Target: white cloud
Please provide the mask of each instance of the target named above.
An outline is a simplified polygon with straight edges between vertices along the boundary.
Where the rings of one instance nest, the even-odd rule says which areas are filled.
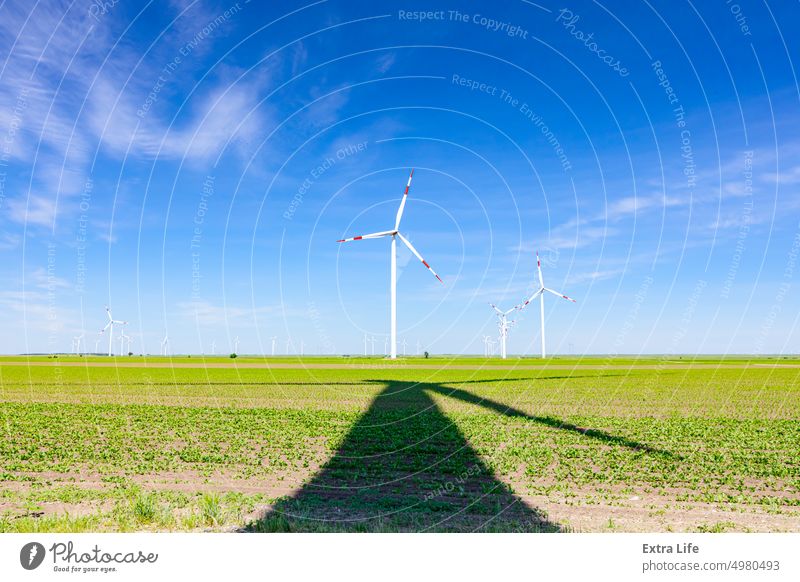
[[[55,199],[50,199],[37,195],[31,194],[29,198],[20,197],[9,200],[8,204],[9,210],[9,217],[16,222],[23,224],[50,227],[54,225],[56,214],[56,203]]]

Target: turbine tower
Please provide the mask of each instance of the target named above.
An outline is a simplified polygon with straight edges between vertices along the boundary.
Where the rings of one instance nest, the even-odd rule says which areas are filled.
[[[539,283],[540,287],[519,307],[520,310],[524,309],[530,302],[538,296],[540,300],[540,313],[541,335],[541,357],[546,358],[545,335],[544,295],[545,291],[574,303],[577,301],[555,290],[544,287],[541,265],[541,261],[537,251],[537,266]]]
[[[124,326],[128,324],[128,321],[115,320],[113,319],[111,309],[107,306],[105,307],[108,319],[108,322],[104,328],[100,332],[102,335],[108,328],[109,332],[109,343],[108,356],[113,356],[112,347],[114,325]]]
[[[161,349],[161,354],[162,356],[166,356],[168,351],[168,345],[169,341],[168,339],[168,335],[165,334],[165,335],[163,339],[160,343]]]
[[[391,331],[390,354],[390,359],[397,359],[397,336],[396,307],[397,281],[397,260],[396,243],[398,237],[434,276],[441,282],[441,278],[437,275],[426,261],[408,240],[400,233],[399,228],[411,183],[414,170],[412,169],[396,215],[396,220],[393,230],[378,232],[339,240],[338,243],[369,239],[373,239],[391,236],[390,273],[390,327]],[[365,341],[365,356],[366,354],[366,339]]]
[[[501,358],[505,360],[507,356],[506,343],[509,328],[516,322],[508,320],[508,315],[519,307],[516,306],[506,311],[502,311],[493,304],[490,305],[496,313],[498,317],[499,336],[501,344]]]
[[[237,335],[234,339],[234,353],[238,355],[238,347],[240,342],[238,337]]]
[[[275,357],[276,344],[277,340],[277,336],[272,336],[271,339],[271,355]]]

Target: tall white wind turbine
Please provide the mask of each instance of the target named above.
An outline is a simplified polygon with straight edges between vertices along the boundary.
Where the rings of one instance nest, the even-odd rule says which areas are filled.
[[[161,351],[161,355],[164,356],[168,355],[168,347],[169,341],[168,336],[165,332],[165,335],[163,339],[160,343]]]
[[[113,333],[115,325],[122,326],[127,325],[128,321],[114,320],[110,308],[106,306],[106,311],[108,319],[108,323],[106,325],[100,332],[101,334],[108,330],[109,332],[109,344],[108,355],[113,356],[112,349]]]
[[[339,243],[349,242],[359,240],[373,239],[391,236],[390,275],[391,279],[390,286],[390,327],[391,331],[390,354],[390,359],[397,359],[397,335],[396,306],[397,282],[397,262],[396,241],[398,237],[434,276],[443,283],[441,279],[411,243],[400,233],[399,228],[411,183],[414,170],[412,169],[396,215],[394,230],[383,231],[339,240]],[[365,353],[366,351],[366,340],[365,342]]]
[[[275,357],[276,344],[277,340],[277,336],[272,336],[271,339],[271,355]]]
[[[574,303],[577,301],[559,292],[544,286],[541,265],[541,261],[537,251],[536,255],[537,259],[537,264],[538,278],[540,287],[519,307],[520,310],[524,309],[528,304],[538,296],[540,300],[540,314],[541,336],[541,357],[546,358],[545,335],[544,295],[545,291]]]
[[[506,311],[502,311],[493,304],[490,304],[498,316],[498,326],[501,345],[501,359],[507,359],[506,340],[509,328],[515,324],[514,320],[508,321],[508,315],[519,307],[516,306]]]

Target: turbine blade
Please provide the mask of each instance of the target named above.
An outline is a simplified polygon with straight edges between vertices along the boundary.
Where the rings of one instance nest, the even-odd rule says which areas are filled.
[[[538,276],[540,284],[541,287],[544,288],[542,272],[541,267],[541,261],[539,257],[538,250],[536,253],[537,260],[537,264]]]
[[[489,305],[491,306],[498,315],[503,315],[503,312],[496,307],[496,305],[490,303]]]
[[[344,239],[337,240],[339,243],[355,241],[365,239],[372,239],[390,235],[393,234],[393,231],[382,231],[380,232],[367,234]]]
[[[572,302],[576,302],[576,300],[569,297],[561,293],[554,290],[547,288],[542,289],[551,293],[564,299],[568,300]]]
[[[397,235],[401,240],[412,252],[431,272],[442,284],[443,282],[442,280],[420,254],[406,238],[402,234],[398,232]]]
[[[109,321],[104,328],[100,330],[99,334],[103,334],[112,324],[112,323],[113,322]]]
[[[521,310],[523,309],[532,301],[543,292],[543,287],[535,292],[527,299],[522,303],[515,308]]]
[[[413,176],[414,169],[412,168],[400,205],[396,217],[395,230],[398,230],[403,213],[411,183]]]

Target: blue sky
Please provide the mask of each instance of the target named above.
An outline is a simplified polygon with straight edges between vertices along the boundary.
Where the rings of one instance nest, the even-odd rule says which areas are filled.
[[[134,351],[156,353],[166,332],[173,352],[229,352],[237,336],[241,353],[270,353],[274,336],[278,352],[339,353],[362,353],[364,333],[375,337],[375,353],[382,353],[388,328],[389,241],[376,240],[337,245],[337,238],[390,229],[411,166],[416,169],[402,229],[446,283],[442,286],[402,247],[399,253],[398,339],[435,353],[483,353],[482,337],[498,333],[488,302],[511,308],[534,288],[536,249],[543,256],[545,283],[578,299],[576,304],[547,297],[548,344],[553,353],[793,353],[798,343],[800,224],[800,95],[795,67],[800,57],[795,29],[800,10],[796,3],[721,2],[425,3],[281,2],[76,2],[4,2],[0,9],[0,319],[8,333],[0,335],[0,353],[65,351],[82,331],[92,352],[109,304],[116,318],[128,320]],[[538,353],[538,311],[521,312],[508,340],[510,353]]]

